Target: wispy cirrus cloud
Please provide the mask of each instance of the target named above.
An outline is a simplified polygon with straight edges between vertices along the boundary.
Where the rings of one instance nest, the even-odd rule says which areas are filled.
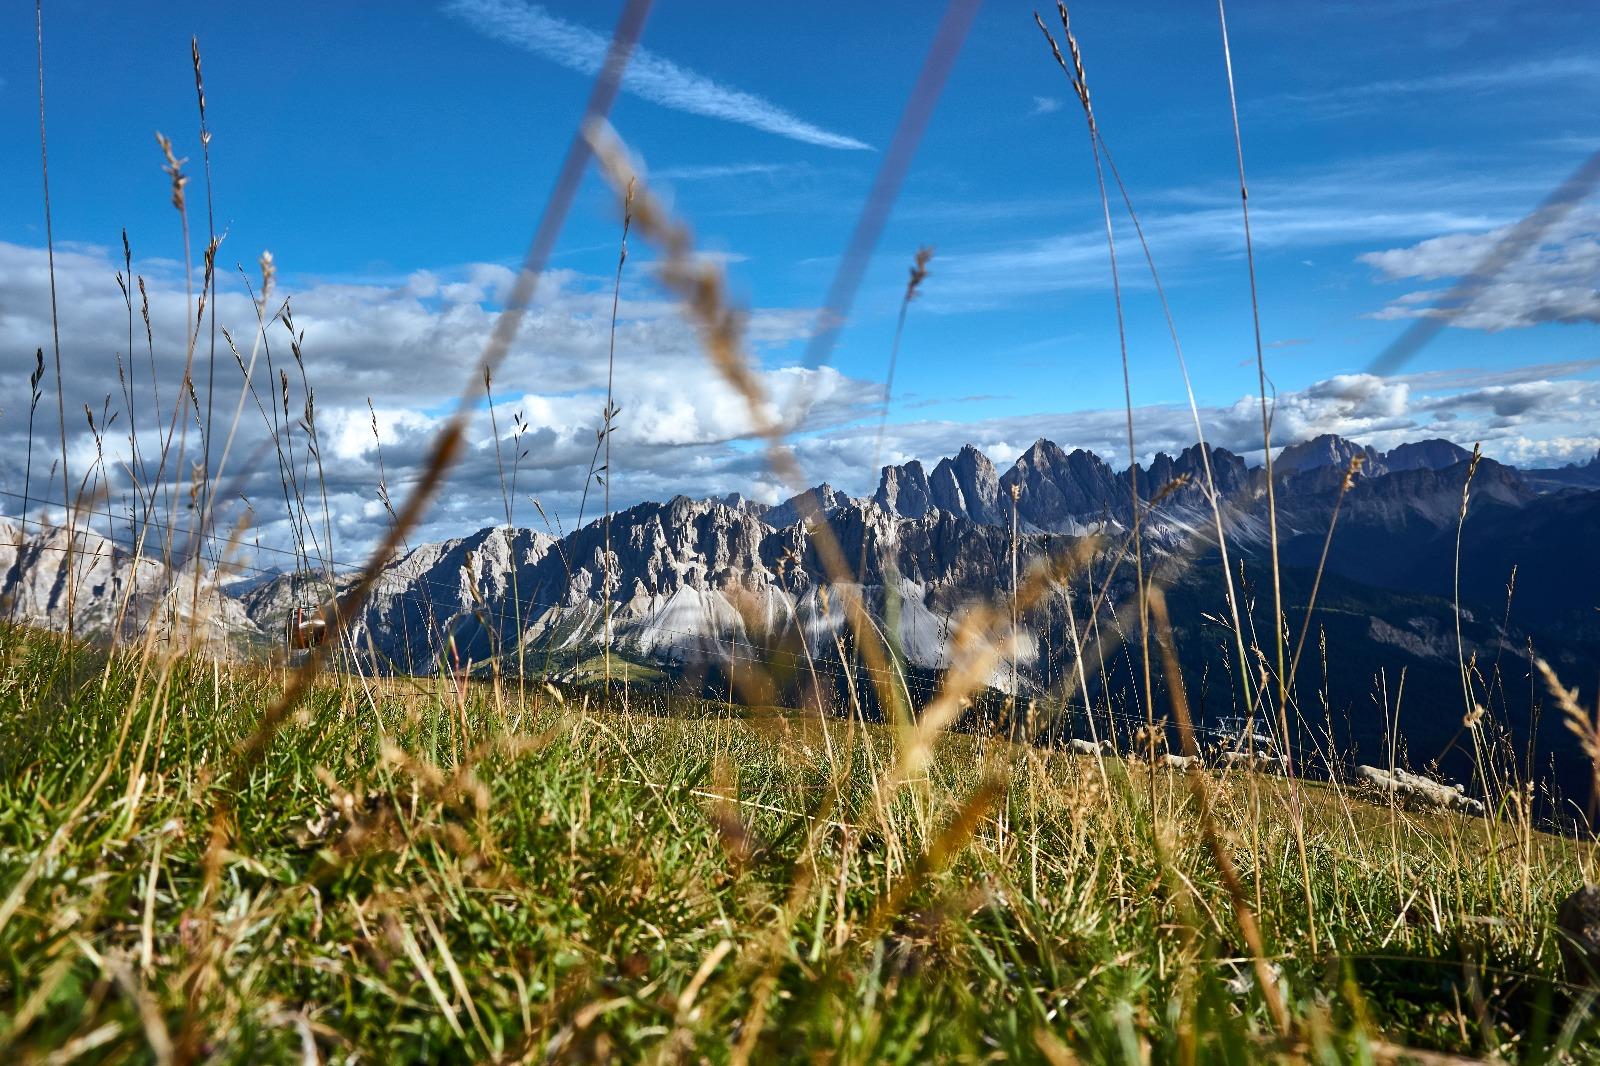
[[[1447,94],[1460,95],[1557,86],[1569,88],[1600,82],[1600,60],[1582,54],[1507,63],[1499,66],[1343,85],[1323,91],[1306,93],[1287,93],[1267,98],[1258,105],[1270,113],[1292,114],[1298,118],[1339,118],[1380,110],[1410,99]]]
[[[871,146],[860,140],[819,127],[754,94],[732,88],[638,46],[634,51],[621,86],[625,92],[674,110],[740,124],[808,144],[842,150],[871,150]],[[556,17],[539,5],[513,0],[450,0],[442,9],[487,36],[545,58],[581,74],[594,75],[601,69],[609,43],[607,38],[594,30]]]
[[[1257,249],[1309,251],[1458,234],[1478,235],[1515,217],[1507,201],[1544,194],[1546,178],[1526,168],[1485,178],[1454,172],[1455,159],[1416,154],[1359,158],[1257,180],[1251,189],[1253,235]],[[1067,204],[1078,224],[1074,228],[1040,233],[1036,223],[1028,234],[997,240],[979,229],[968,246],[953,241],[941,254],[940,284],[928,292],[928,307],[941,313],[987,309],[1056,292],[1110,288],[1097,202]],[[1195,264],[1213,264],[1218,256],[1238,255],[1242,247],[1236,185],[1211,182],[1153,190],[1139,204],[1145,233],[1169,283],[1181,281]],[[1063,214],[1061,203],[1035,208],[1038,217]],[[919,208],[914,202],[897,211],[897,217],[908,217]],[[986,204],[972,203],[968,217],[980,218]],[[1140,274],[1131,271],[1124,284],[1141,285]]]
[[[650,176],[654,179],[688,181],[707,181],[754,176],[771,176],[786,172],[794,168],[789,164],[777,163],[746,162],[740,163],[693,165],[682,165],[650,170]]]

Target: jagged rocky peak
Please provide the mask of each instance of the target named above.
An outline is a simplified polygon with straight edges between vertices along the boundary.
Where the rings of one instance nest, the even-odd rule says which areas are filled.
[[[1365,460],[1362,473],[1370,477],[1386,472],[1383,455],[1371,447],[1362,445],[1335,434],[1322,434],[1309,440],[1287,446],[1278,455],[1274,464],[1275,476],[1283,477],[1329,467],[1346,469],[1354,456],[1362,455]]]
[[[524,527],[502,525],[483,529],[465,539],[464,543],[473,556],[474,565],[480,569],[515,569],[538,563],[557,542],[556,538],[542,531]],[[598,518],[595,524],[604,522]]]
[[[1068,453],[1053,442],[1040,437],[1017,461],[1001,480],[1002,498],[1008,502],[1013,484],[1018,488],[1018,517],[1033,528],[1055,531],[1072,529],[1117,507],[1121,492],[1117,475],[1094,453],[1081,449]]]
[[[718,503],[734,510],[757,516],[764,514],[771,510],[771,506],[748,498],[736,491],[719,496],[709,497],[707,501]]]
[[[936,466],[930,481],[930,492],[934,505],[943,510],[966,517],[981,524],[1004,524],[1009,521],[1009,508],[999,505],[1000,479],[996,468],[986,455],[970,443],[963,446],[955,457],[942,459]]]
[[[1421,469],[1442,470],[1471,460],[1471,451],[1441,437],[1422,441],[1400,444],[1384,455],[1382,463],[1388,472]]]
[[[882,468],[879,486],[872,500],[887,512],[903,517],[920,518],[935,507],[929,477],[920,461],[913,459],[902,465],[887,465]]]
[[[1250,468],[1242,457],[1224,448],[1207,445],[1204,450],[1209,456],[1212,476],[1215,480],[1219,492],[1228,493],[1244,487],[1250,481]],[[1194,444],[1184,449],[1174,462],[1174,476],[1188,475],[1198,483],[1206,477],[1201,444]]]
[[[803,514],[812,509],[824,514],[849,503],[851,498],[847,494],[826,482],[806,490],[767,510],[762,516],[767,523],[777,528],[783,528],[799,522]]]
[[[1195,444],[1183,449],[1175,459],[1164,452],[1159,452],[1153,457],[1149,467],[1137,466],[1140,496],[1146,500],[1167,492],[1176,501],[1198,497],[1203,498],[1206,481],[1205,455],[1209,453],[1212,478],[1220,495],[1229,495],[1246,488],[1250,481],[1250,469],[1243,458],[1225,449],[1207,445],[1203,454],[1201,445]],[[1188,484],[1179,489],[1173,486],[1181,478],[1189,478]]]

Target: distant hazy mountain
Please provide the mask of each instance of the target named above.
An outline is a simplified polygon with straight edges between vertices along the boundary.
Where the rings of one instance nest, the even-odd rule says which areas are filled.
[[[1323,468],[1335,468],[1341,471],[1347,470],[1352,459],[1358,455],[1363,457],[1361,476],[1372,477],[1408,470],[1444,470],[1471,459],[1471,452],[1449,441],[1437,438],[1402,444],[1384,454],[1334,434],[1326,434],[1285,447],[1274,460],[1274,473],[1281,477]]]
[[[1529,469],[1523,472],[1528,482],[1543,491],[1553,491],[1565,489],[1600,489],[1600,451],[1597,455],[1584,464],[1572,463],[1560,468]]]
[[[1314,469],[1327,468],[1347,469],[1352,458],[1357,455],[1364,456],[1364,471],[1370,476],[1383,473],[1383,456],[1370,446],[1362,446],[1334,434],[1324,434],[1307,441],[1292,444],[1282,449],[1274,461],[1274,472],[1279,476],[1288,476]]]
[[[1401,444],[1387,453],[1383,458],[1383,466],[1386,472],[1421,469],[1444,470],[1471,459],[1471,451],[1449,441],[1436,438],[1418,442]]]

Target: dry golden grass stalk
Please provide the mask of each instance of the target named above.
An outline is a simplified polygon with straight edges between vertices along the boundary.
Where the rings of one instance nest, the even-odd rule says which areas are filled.
[[[1218,549],[1221,556],[1243,690],[1249,715],[1253,720],[1256,700],[1245,667],[1246,658],[1241,618],[1231,572],[1222,513],[1195,398],[1171,313],[1143,228],[1101,134],[1092,107],[1081,52],[1064,3],[1058,0],[1057,8],[1072,60],[1070,68],[1042,18],[1035,11],[1035,20],[1046,39],[1055,60],[1072,85],[1088,123],[1112,258],[1113,286],[1117,288],[1117,270],[1101,156],[1112,173],[1133,222],[1158,292],[1186,385],[1205,472],[1207,494],[1213,515]],[[1283,668],[1285,635],[1278,573],[1275,499],[1272,488],[1270,422],[1266,407],[1265,376],[1261,368],[1263,433],[1268,465],[1268,503],[1270,519],[1276,612],[1275,630],[1278,659],[1277,683],[1279,730],[1288,749],[1288,679]],[[1299,788],[1291,785],[1291,797],[1302,870],[1309,884],[1309,863],[1304,846]],[[1154,721],[1151,701],[1147,621],[1141,604],[1140,627],[1145,673],[1147,719]],[[1174,569],[1201,547],[1201,537],[1191,536],[1185,549],[1168,562],[1168,569]],[[1138,550],[1138,492],[1134,485],[1136,578],[1143,589],[1142,554]],[[1253,258],[1250,263],[1252,307],[1256,306]],[[1259,314],[1255,314],[1258,367],[1260,362]],[[1313,915],[1313,942],[1315,938],[1314,902],[1307,888],[1307,904]],[[1241,145],[1239,153],[1241,191],[1244,179]],[[1247,247],[1249,251],[1249,221],[1246,207],[1245,227]],[[1131,396],[1129,400],[1129,435],[1132,454]],[[1231,59],[1228,82],[1232,91]],[[1126,355],[1124,351],[1124,373],[1126,386]]]
[[[616,339],[621,279],[628,255],[627,241],[632,221],[632,212],[635,189],[631,180],[624,195],[623,224],[614,287],[608,348],[606,401],[603,422],[605,462],[603,513],[603,545],[606,573],[602,586],[605,603],[604,632],[604,669],[606,692],[610,692],[612,680],[611,650],[612,646],[612,626],[613,582],[611,544],[611,488],[614,474],[611,443],[618,411],[613,399]]]
[[[1086,80],[1081,54],[1065,4],[1058,0],[1057,9],[1073,61],[1069,71],[1054,40],[1036,12],[1035,19],[1050,45],[1052,53],[1068,76],[1085,116],[1097,182],[1111,277],[1125,399],[1126,432],[1129,460],[1129,484],[1131,500],[1131,537],[1137,595],[1137,617],[1140,645],[1143,687],[1142,696],[1147,728],[1154,729],[1154,703],[1148,621],[1147,587],[1142,540],[1142,513],[1131,392],[1131,379],[1125,317],[1116,244],[1110,209],[1110,204],[1099,145],[1098,129]]]
[[[1277,978],[1267,961],[1260,929],[1216,820],[1211,786],[1198,758],[1199,752],[1191,719],[1163,592],[1157,585],[1150,590],[1150,605],[1171,703],[1182,741],[1185,755],[1194,758],[1185,775],[1199,807],[1202,831],[1228,893],[1238,927],[1251,953],[1257,983],[1280,1035],[1286,1037],[1292,1034],[1292,1024],[1277,984]]]
[[[783,443],[784,428],[773,415],[761,381],[750,369],[742,351],[739,316],[730,310],[721,274],[715,265],[695,261],[689,229],[671,218],[645,188],[636,185],[637,175],[619,141],[599,122],[590,125],[591,143],[616,188],[634,190],[634,216],[642,233],[664,251],[663,281],[679,294],[704,336],[710,361],[729,385],[745,399],[754,429],[768,440],[769,465],[791,486],[804,484],[791,451]],[[845,596],[846,615],[876,682],[883,706],[896,708],[895,718],[904,720],[901,695],[886,678],[891,676],[881,637],[858,596]],[[776,974],[777,946],[783,937],[775,934],[774,940],[754,957],[768,960],[755,982],[756,990],[733,1061],[743,1061],[753,1049]],[[835,585],[848,588],[851,577],[830,526],[817,515],[816,500],[803,496],[799,510],[813,534],[812,543]],[[959,820],[941,840],[949,851],[962,846],[976,824],[976,816]],[[808,891],[813,870],[801,862],[791,885],[788,910]],[[822,814],[812,819],[806,854],[813,853],[818,827],[822,825],[833,798],[825,793]],[[907,301],[926,275],[926,256],[920,256],[907,287]],[[819,338],[834,333],[839,316],[825,315]],[[986,789],[981,789],[972,802],[987,810]],[[923,854],[923,862],[941,862],[943,852]],[[937,41],[929,64],[942,52]],[[920,84],[912,103],[925,95]],[[952,23],[948,14],[941,41]],[[952,14],[963,5],[952,3]]]
[[[41,187],[45,223],[51,321],[58,422],[61,455],[60,464],[68,536],[65,566],[68,577],[66,603],[66,631],[69,647],[73,640],[75,624],[74,540],[75,508],[72,496],[66,424],[56,278],[54,260],[53,232],[48,163],[42,8],[42,2],[36,0],[36,41]]]
[[[176,158],[170,139],[157,130],[155,137],[166,161],[163,166],[163,171],[168,174],[171,184],[171,202],[176,210],[185,211],[185,189],[189,179],[182,169],[183,164],[187,162],[187,157]]]
[[[989,680],[1011,643],[1011,614],[992,604],[979,604],[970,609],[950,639],[950,665],[933,700],[928,704],[886,779],[891,787],[917,776],[926,767],[936,737],[955,722],[973,694]],[[1036,607],[1048,594],[1060,588],[1094,556],[1102,544],[1098,537],[1082,537],[1068,550],[1038,561],[1015,592],[1015,608],[1019,615]]]
[[[775,417],[763,383],[750,366],[743,349],[741,316],[732,306],[719,265],[696,256],[691,231],[669,213],[638,174],[619,138],[601,121],[590,122],[585,133],[603,172],[624,198],[632,193],[631,214],[639,233],[661,250],[660,279],[679,296],[701,332],[709,361],[723,379],[744,401],[754,431],[768,441],[768,464],[790,486],[804,483],[792,451],[783,444],[785,428]],[[879,694],[880,706],[893,709],[895,720],[906,720],[904,696],[895,686],[887,649],[860,596],[849,594],[853,579],[830,525],[818,514],[815,498],[805,493],[800,508],[811,542],[843,603],[846,617]],[[744,1062],[754,1047],[776,979],[788,922],[777,922],[747,959],[745,968],[755,992],[733,1060]],[[839,789],[824,789],[817,812],[810,815],[806,846],[794,869],[783,913],[790,914],[809,891],[815,875],[815,862],[808,861],[829,821]],[[765,693],[771,690],[770,676],[760,666],[735,662],[731,675],[742,692]]]
[[[1578,688],[1565,688],[1554,670],[1543,658],[1535,657],[1534,664],[1561,710],[1566,727],[1577,739],[1583,752],[1590,758],[1592,769],[1591,813],[1596,804],[1600,804],[1600,709],[1593,718],[1578,702]]]
[[[935,252],[931,246],[923,246],[918,249],[914,256],[913,264],[909,272],[909,277],[904,299],[908,302],[915,298],[922,283],[928,276],[927,266]]]
[[[454,413],[435,438],[418,481],[355,583],[335,600],[332,620],[333,638],[313,647],[305,662],[289,676],[282,692],[266,711],[240,749],[241,758],[233,765],[236,778],[247,777],[260,761],[280,728],[307,694],[323,664],[368,598],[382,568],[431,504],[446,475],[462,451],[477,381],[501,361],[518,329],[589,161],[588,145],[581,133],[585,125],[607,113],[619,90],[623,71],[641,32],[651,0],[630,0],[620,17],[609,46],[606,60],[592,88],[584,119],[569,146],[553,190],[517,278],[474,373],[468,379]],[[222,859],[231,830],[231,805],[219,802],[213,818],[205,860],[205,896],[211,897],[221,873]],[[181,186],[174,175],[175,198],[181,202]],[[287,407],[287,379],[284,375],[285,401]],[[210,937],[209,923],[201,936]]]
[[[798,489],[804,485],[803,473],[784,437],[788,428],[777,418],[763,381],[751,367],[742,343],[743,315],[733,305],[719,264],[696,255],[692,234],[687,225],[672,216],[639,175],[623,143],[604,121],[593,121],[586,125],[585,135],[603,173],[621,195],[633,191],[632,218],[642,236],[661,250],[660,280],[680,297],[702,336],[708,360],[726,383],[744,400],[753,431],[767,441],[767,462],[783,483]],[[894,683],[889,654],[859,595],[848,594],[855,582],[842,551],[812,492],[801,492],[797,505],[811,543],[845,607],[845,614],[877,688],[881,706],[891,710],[894,721],[905,721],[908,714],[905,696]]]
[[[1343,500],[1352,487],[1365,462],[1365,456],[1358,453],[1352,457],[1344,474],[1331,516],[1309,597],[1301,629],[1289,667],[1288,687],[1292,692],[1295,679],[1313,617],[1317,597],[1331,547],[1331,543]]]
[[[894,380],[909,307],[928,275],[928,265],[934,253],[931,246],[922,246],[915,253],[908,280],[900,305],[885,379],[879,424],[875,438],[872,469],[878,469],[882,459],[882,448],[893,391]],[[865,583],[867,541],[864,537],[857,571]]]

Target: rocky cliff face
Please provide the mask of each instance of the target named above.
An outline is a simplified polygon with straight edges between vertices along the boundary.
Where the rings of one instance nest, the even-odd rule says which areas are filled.
[[[594,522],[559,541],[522,529],[488,528],[461,540],[416,549],[386,568],[352,632],[351,650],[379,669],[418,673],[496,659],[505,670],[528,657],[577,652],[600,642],[609,614],[613,647],[631,656],[672,661],[713,657],[728,643],[764,642],[786,629],[803,628],[811,642],[829,642],[843,628],[842,595],[861,595],[880,618],[889,591],[897,598],[901,645],[912,664],[932,668],[943,664],[951,614],[973,595],[991,591],[995,574],[1009,571],[1009,532],[935,510],[918,519],[901,519],[870,501],[849,500],[828,510],[826,520],[851,571],[865,576],[843,589],[832,581],[816,543],[817,530],[799,523],[779,527],[719,501],[694,501],[680,496],[665,504],[642,504],[613,516],[608,537],[604,522]],[[244,602],[265,629],[281,629],[295,601],[326,587],[325,582],[285,577],[252,591]],[[1046,548],[1035,537],[1018,547],[1023,564]]]
[[[1140,495],[1147,500],[1159,496],[1178,502],[1204,502],[1207,480],[1206,459],[1209,458],[1210,475],[1220,496],[1231,496],[1250,493],[1256,486],[1256,479],[1243,458],[1225,449],[1207,447],[1205,453],[1197,443],[1184,450],[1175,459],[1164,453],[1157,453],[1148,469],[1136,465]],[[1186,485],[1176,487],[1181,479],[1186,479]],[[1128,476],[1125,471],[1121,479],[1126,481]]]
[[[770,525],[781,527],[795,524],[807,513],[825,513],[849,502],[851,497],[827,483],[823,483],[799,494],[774,507],[757,512],[747,506],[746,511],[758,514]]]
[[[1275,476],[1286,477],[1321,468],[1347,469],[1352,458],[1359,454],[1364,460],[1364,473],[1368,476],[1375,476],[1383,472],[1383,456],[1370,446],[1364,446],[1332,434],[1324,434],[1310,440],[1289,445],[1278,454],[1273,465]]]
[[[955,457],[941,459],[929,480],[931,500],[937,508],[981,524],[999,525],[1009,523],[1009,508],[1001,506],[999,496],[999,475],[990,459],[970,443],[963,447]]]
[[[175,645],[231,656],[244,653],[263,636],[240,601],[222,591],[226,577],[196,561],[171,569],[152,558],[137,556],[91,529],[51,527],[26,531],[8,522],[0,522],[0,619],[65,630],[70,602],[75,635],[128,642],[152,635],[163,648]]]
[[[1092,453],[1079,449],[1068,454],[1052,442],[1041,438],[1030,447],[1001,479],[1002,499],[1009,505],[1011,495],[1016,492],[1018,518],[1032,530],[1084,533],[1089,525],[1131,510],[1131,495],[1125,503],[1120,499],[1118,478],[1108,465]]]
[[[920,518],[935,507],[930,479],[920,461],[912,460],[902,466],[886,466],[882,469],[879,486],[873,498],[874,502],[889,513],[908,518]]]

